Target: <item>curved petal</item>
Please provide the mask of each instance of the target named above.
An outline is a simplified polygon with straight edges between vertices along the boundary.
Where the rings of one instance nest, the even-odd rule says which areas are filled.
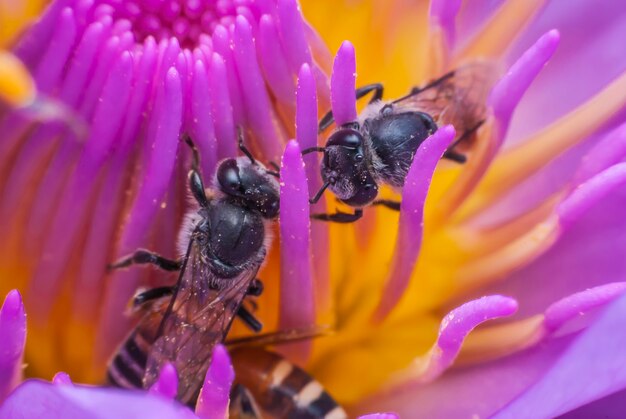
[[[212,355],[211,363],[207,371],[204,384],[201,390],[196,407],[196,413],[199,417],[204,419],[223,418],[228,417],[228,409],[230,397],[230,391],[234,378],[234,370],[229,357],[228,353],[223,345],[217,345],[214,349]]]
[[[178,390],[178,377],[177,372],[173,364],[168,362],[161,369],[157,381],[150,387],[149,391],[150,393],[159,395],[168,399],[174,399]]]
[[[530,416],[537,417],[554,417],[580,406],[626,388],[626,359],[623,354],[623,349],[626,345],[626,329],[623,322],[626,317],[626,297],[621,297],[609,307],[597,321],[578,337],[558,360],[543,376],[538,382],[506,406],[494,418],[500,419]]]
[[[11,418],[32,419],[44,417],[51,419],[105,419],[109,418],[130,419],[140,417],[148,417],[158,419],[193,419],[197,418],[188,408],[161,397],[152,395],[147,392],[95,387],[57,385],[37,380],[28,380],[17,388],[5,402],[0,407],[0,418]]]
[[[20,294],[16,289],[8,293],[0,310],[0,341],[2,344],[0,347],[0,403],[4,398],[22,378],[22,362],[26,337],[26,316],[23,303]]]
[[[331,102],[334,118],[337,125],[341,125],[348,122],[355,121],[357,117],[355,92],[356,84],[356,58],[354,46],[348,41],[344,41],[338,51],[333,65],[333,69],[331,77]]]

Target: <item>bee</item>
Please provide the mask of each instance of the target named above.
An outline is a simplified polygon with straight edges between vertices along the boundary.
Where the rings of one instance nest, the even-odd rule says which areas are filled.
[[[277,219],[279,211],[279,194],[278,173],[267,169],[253,158],[243,144],[243,135],[239,130],[239,146],[245,156],[223,160],[217,167],[213,189],[205,190],[199,171],[199,154],[192,141],[185,138],[193,153],[192,167],[189,173],[189,188],[199,208],[189,212],[179,238],[179,247],[184,256],[179,260],[171,260],[150,251],[140,249],[112,264],[111,269],[128,267],[134,264],[152,264],[166,271],[179,271],[176,286],[154,288],[138,293],[133,300],[133,306],[144,315],[113,356],[108,366],[107,379],[111,385],[124,388],[149,388],[157,381],[161,368],[168,362],[174,364],[179,378],[177,400],[192,406],[198,397],[215,345],[223,342],[235,348],[231,354],[236,373],[236,384],[232,390],[231,416],[245,418],[280,417],[341,419],[348,416],[329,394],[307,373],[278,355],[265,350],[261,346],[313,337],[320,333],[317,327],[311,331],[287,330],[224,342],[234,319],[238,317],[255,332],[261,332],[262,324],[242,304],[246,296],[260,296],[264,285],[255,277],[264,260],[270,244],[269,225]]]
[[[311,419],[317,418],[332,419],[342,419],[347,418],[347,414],[324,389],[322,385],[306,372],[279,355],[258,347],[243,346],[230,351],[235,371],[236,383],[231,393],[230,418],[266,418],[264,417]]]
[[[486,99],[496,74],[496,68],[491,62],[475,61],[448,73],[424,86],[412,89],[407,95],[392,101],[382,101],[383,85],[378,83],[364,86],[356,90],[357,99],[374,92],[371,100],[356,120],[345,123],[335,129],[329,137],[324,147],[314,147],[303,150],[303,154],[322,151],[321,174],[324,184],[310,201],[314,203],[318,201],[326,189],[330,189],[340,201],[354,208],[354,214],[339,211],[333,214],[313,214],[314,219],[344,223],[354,222],[362,216],[362,207],[369,205],[382,205],[398,211],[401,203],[388,200],[376,200],[380,184],[387,184],[398,189],[402,187],[418,147],[442,125],[453,124],[458,134],[450,148],[443,154],[445,158],[461,163],[465,162],[465,156],[454,149],[462,142],[471,141],[486,116]],[[333,115],[330,111],[320,121],[319,130],[324,132],[333,122]]]
[[[226,159],[220,162],[216,171],[213,188],[206,190],[199,172],[199,154],[192,141],[184,137],[193,152],[193,164],[188,176],[190,192],[200,208],[189,211],[179,237],[179,247],[183,256],[181,260],[171,260],[142,248],[112,264],[109,268],[121,268],[136,264],[151,264],[168,271],[180,271],[176,286],[154,288],[141,293],[134,298],[133,305],[144,313],[138,324],[112,358],[108,368],[107,379],[112,385],[128,388],[148,388],[155,383],[163,365],[169,362],[175,366],[179,376],[177,400],[188,404],[197,398],[215,345],[223,342],[235,317],[239,317],[252,329],[258,333],[263,325],[241,304],[247,295],[259,296],[263,288],[256,275],[264,261],[270,244],[270,224],[277,219],[279,211],[279,192],[278,173],[268,170],[253,158],[249,151],[243,146],[243,137],[240,130],[239,145],[245,156]]]

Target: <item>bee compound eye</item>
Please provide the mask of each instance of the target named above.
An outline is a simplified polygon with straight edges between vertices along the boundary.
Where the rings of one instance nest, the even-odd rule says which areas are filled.
[[[225,193],[229,193],[231,194],[240,192],[241,186],[241,181],[236,161],[232,159],[229,159],[222,163],[218,169],[217,178],[220,185]]]

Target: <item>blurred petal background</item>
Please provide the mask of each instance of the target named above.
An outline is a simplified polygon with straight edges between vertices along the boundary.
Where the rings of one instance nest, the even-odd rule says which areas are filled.
[[[0,251],[0,290],[3,295],[15,287],[23,292],[29,324],[26,351],[27,375],[50,379],[57,370],[67,370],[76,381],[100,383],[107,357],[131,324],[123,309],[137,286],[172,281],[146,269],[105,275],[105,264],[141,245],[172,256],[179,222],[185,207],[186,150],[178,150],[178,132],[188,130],[200,145],[206,179],[219,159],[235,153],[234,126],[243,124],[256,151],[266,159],[278,161],[289,138],[296,138],[302,147],[325,140],[314,133],[318,113],[330,109],[330,93],[342,87],[329,84],[332,56],[345,38],[355,44],[357,85],[383,81],[386,97],[393,98],[467,60],[483,57],[497,60],[508,71],[496,85],[489,100],[491,112],[462,168],[442,161],[433,175],[446,136],[434,137],[422,160],[432,165],[409,173],[401,214],[371,209],[354,227],[313,223],[301,242],[311,243],[312,263],[280,257],[278,242],[260,276],[267,284],[257,312],[269,330],[312,319],[293,301],[314,302],[314,319],[334,327],[336,335],[282,351],[302,364],[353,412],[393,410],[403,414],[442,417],[467,414],[515,416],[532,405],[537,416],[559,415],[624,389],[626,372],[613,343],[623,338],[623,298],[602,314],[602,309],[622,293],[626,269],[621,252],[626,242],[626,227],[623,220],[625,135],[624,118],[626,10],[617,2],[584,0],[566,1],[302,1],[303,22],[295,0],[228,2],[117,2],[57,1],[25,35],[15,38],[21,18],[33,16],[38,5],[27,2],[18,11],[5,12],[13,1],[2,3],[3,42],[27,65],[42,101],[57,100],[72,108],[91,127],[86,139],[65,120],[41,123],[17,99],[3,107],[0,152],[2,241]],[[582,397],[569,375],[578,373],[598,383]],[[334,71],[352,75],[350,48],[345,47]],[[542,389],[557,387],[564,398],[551,406],[541,401]],[[315,160],[306,158],[309,192],[317,189]],[[0,71],[3,80],[25,80],[23,70]],[[286,188],[285,196],[302,205],[296,188]],[[309,282],[292,274],[297,266],[309,273]],[[469,332],[481,322],[510,316]],[[610,409],[614,403],[598,401],[596,409]]]

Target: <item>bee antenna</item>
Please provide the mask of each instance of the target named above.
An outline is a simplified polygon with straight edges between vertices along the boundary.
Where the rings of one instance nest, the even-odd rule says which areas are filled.
[[[307,148],[301,151],[301,154],[304,155],[314,152],[323,152],[325,151],[325,147],[320,147],[317,146],[313,147]]]
[[[313,198],[309,199],[310,204],[314,204],[317,203],[325,191],[330,185],[331,183],[330,181],[326,181],[322,186],[320,189]]]

